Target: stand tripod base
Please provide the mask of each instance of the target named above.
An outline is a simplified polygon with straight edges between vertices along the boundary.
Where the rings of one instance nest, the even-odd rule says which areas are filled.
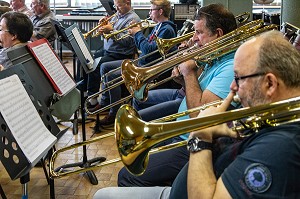
[[[63,171],[64,169],[76,167],[85,168],[89,168],[94,165],[98,164],[105,161],[107,159],[104,157],[98,157],[91,159],[86,161],[88,162],[82,162],[74,163],[63,165],[55,169],[56,173],[58,171]],[[96,176],[92,170],[88,170],[90,171],[85,171],[85,175],[86,173],[88,177],[91,183],[91,184],[96,185],[98,184],[98,181]]]

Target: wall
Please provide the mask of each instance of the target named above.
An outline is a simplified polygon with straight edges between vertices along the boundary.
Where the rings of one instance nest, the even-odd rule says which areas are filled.
[[[235,15],[237,15],[246,12],[250,12],[251,14],[250,16],[252,16],[252,12],[253,1],[251,0],[202,0],[202,4],[200,5],[204,6],[213,3],[220,3],[222,4],[228,9]]]

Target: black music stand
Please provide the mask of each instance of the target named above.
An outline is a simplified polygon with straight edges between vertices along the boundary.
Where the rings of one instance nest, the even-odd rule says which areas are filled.
[[[64,31],[68,41],[71,45],[73,50],[81,64],[80,71],[80,81],[84,81],[86,74],[92,72],[97,66],[97,64],[92,57],[91,53],[87,47],[87,43],[83,38],[82,34],[76,24],[69,27]],[[84,168],[88,168],[89,167],[96,162],[102,162],[107,159],[103,157],[99,157],[88,160],[87,155],[86,146],[83,146],[83,161],[78,163],[71,164],[65,165],[57,169],[57,170],[76,166]],[[80,89],[81,101],[81,107],[82,123],[81,121],[82,129],[82,137],[83,141],[86,141],[86,134],[85,119],[86,115],[84,105],[85,100],[84,89]],[[94,185],[99,184],[96,176],[92,170],[88,171],[85,172],[89,178],[90,182]]]
[[[58,37],[56,38],[58,39],[60,44],[59,49],[59,56],[61,60],[63,60],[62,51],[62,49],[63,45],[72,51],[73,57],[73,76],[75,79],[77,74],[76,71],[76,55],[74,51],[72,46],[68,40],[66,35],[65,33],[65,29],[59,21],[51,19],[51,22],[54,27],[55,27],[57,34]],[[74,119],[72,120],[73,126],[73,134],[76,135],[78,134],[78,109],[74,114]]]
[[[30,179],[29,174],[30,170],[34,167],[36,163],[31,163],[27,158],[24,153],[20,148],[12,133],[8,127],[1,113],[0,116],[0,121],[1,125],[0,134],[2,141],[4,138],[5,142],[0,142],[0,150],[2,151],[7,150],[10,155],[9,157],[5,157],[3,153],[0,153],[0,157],[1,161],[9,175],[12,180],[20,179],[20,181],[23,186],[23,198],[27,198],[27,189],[28,183]],[[0,79],[11,76],[12,75],[17,74],[30,97],[42,120],[44,124],[47,128],[55,137],[60,138],[64,132],[60,131],[56,123],[50,113],[44,100],[43,93],[40,91],[44,89],[42,84],[35,84],[33,80],[30,77],[28,72],[25,67],[21,64],[17,64],[10,68],[1,72],[0,75]],[[39,157],[44,157],[47,153],[52,155],[52,150],[42,152]],[[14,148],[12,143],[13,143],[18,147]],[[17,157],[18,162],[15,161],[14,157]],[[54,142],[53,145],[48,147],[54,147]]]

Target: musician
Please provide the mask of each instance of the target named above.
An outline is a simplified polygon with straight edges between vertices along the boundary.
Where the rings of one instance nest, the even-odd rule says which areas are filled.
[[[33,26],[31,21],[28,16],[22,13],[20,13],[11,11],[3,14],[0,19],[0,45],[4,48],[0,49],[0,67],[2,70],[10,67],[14,64],[10,61],[7,55],[7,52],[22,46],[26,45],[28,41],[30,41],[31,36],[33,31]]]
[[[100,67],[102,63],[111,61],[127,59],[133,59],[135,52],[135,46],[133,37],[128,37],[124,39],[118,41],[113,37],[107,40],[104,40],[104,44],[103,51],[99,51],[101,52],[94,56],[96,57],[100,56],[102,58],[98,64],[97,68],[92,72],[88,74],[88,95],[91,95],[99,91],[100,87],[100,82],[101,78],[100,73]],[[131,6],[131,0],[114,0],[114,5],[117,10],[117,15],[110,20],[107,25],[102,26],[99,30],[100,34],[105,33],[109,33],[114,30],[117,31],[123,29],[129,25],[132,20],[140,21],[139,17],[134,11]],[[91,99],[88,104],[87,108],[92,112],[98,104],[97,99]]]
[[[111,198],[118,199],[118,196],[136,198],[140,196],[144,198],[168,198],[172,199],[201,198],[299,198],[300,194],[299,186],[300,180],[299,164],[300,160],[300,152],[299,121],[272,127],[265,126],[259,131],[244,139],[239,143],[232,145],[213,161],[214,152],[209,146],[202,150],[192,149],[189,162],[181,171],[174,182],[169,196],[170,187],[158,187],[106,188],[97,192],[94,198],[98,199],[102,197],[107,199]],[[230,86],[231,92],[221,106],[217,108],[213,107],[201,112],[198,117],[224,112],[235,94],[239,96],[243,106],[252,107],[300,96],[300,82],[299,78],[300,54],[278,31],[269,31],[243,44],[236,53],[234,64],[235,79]],[[217,138],[221,136],[238,137],[237,133],[231,130],[224,124],[190,133],[190,137],[193,141],[196,137],[208,143],[212,143]]]
[[[300,178],[300,172],[299,168],[300,156],[300,141],[299,132],[300,128],[298,122],[282,125],[278,127],[264,127],[256,133],[245,139],[240,143],[232,146],[217,159],[216,162],[212,162],[213,151],[207,149],[190,154],[190,158],[189,165],[184,168],[177,180],[181,190],[185,190],[186,183],[179,183],[188,180],[188,185],[187,189],[189,198],[256,198],[300,198],[300,192],[299,188]],[[300,56],[299,52],[287,41],[282,36],[278,31],[270,31],[259,36],[243,44],[236,53],[234,65],[235,79],[231,85],[232,92],[227,98],[224,104],[219,108],[211,108],[198,115],[203,116],[225,111],[234,94],[238,94],[244,107],[252,107],[300,96],[300,82],[299,78]],[[232,131],[225,125],[220,125],[207,129],[190,133],[191,139],[196,137],[209,143],[218,137],[222,136],[237,137],[237,133]],[[172,195],[177,196],[184,196],[176,190],[177,186],[172,188]],[[178,198],[187,198],[185,197],[175,197]],[[231,160],[230,162],[224,160]]]
[[[52,25],[51,20],[56,20],[55,14],[50,10],[50,7],[49,0],[32,0],[31,4],[31,8],[34,14],[31,18],[30,18],[32,22],[34,27],[33,34],[31,38],[32,41],[39,40],[37,39],[46,38],[54,47],[54,42],[56,38],[56,31],[54,26]]]
[[[13,11],[17,12],[21,12],[21,13],[25,14],[30,17],[34,14],[33,13],[27,6],[26,7],[25,0],[10,0],[10,7],[11,7]]]
[[[173,22],[169,20],[171,9],[171,5],[170,1],[166,0],[152,0],[150,9],[149,14],[152,20],[157,23],[149,35],[145,37],[140,26],[133,27],[129,29],[129,33],[134,37],[134,41],[138,49],[140,49],[141,53],[140,57],[145,57],[143,56],[157,50],[157,45],[155,41],[155,36],[164,39],[168,39],[176,37],[176,26]],[[105,107],[106,105],[111,104],[121,99],[121,86],[113,89],[108,92],[103,93],[101,99],[100,103],[97,108]],[[120,67],[123,60],[108,62],[102,64],[100,71],[101,76],[114,69]],[[108,115],[104,119],[100,120],[100,125],[108,125],[114,123],[116,113],[120,106],[120,104],[111,108]],[[148,56],[139,60],[139,66],[144,66],[149,63],[161,57],[160,53],[158,52]],[[104,80],[104,82],[108,82],[116,78],[121,76],[121,71],[118,71],[107,76]],[[170,52],[176,50],[176,46],[170,50]],[[171,86],[170,84],[168,85],[164,85],[164,87]],[[102,89],[106,88],[104,85]],[[164,76],[159,78],[165,78]]]
[[[141,110],[139,112],[143,120],[149,121],[161,117],[165,114],[180,112],[200,106],[206,103],[225,98],[230,91],[229,86],[234,77],[233,68],[233,62],[234,52],[223,55],[211,63],[205,65],[198,70],[196,60],[189,60],[174,68],[174,72],[175,76],[179,75],[179,70],[183,77],[183,84],[186,94],[181,103],[176,106],[170,106],[168,105],[181,96],[180,91],[175,89],[157,90],[150,91],[146,106],[148,101],[153,102],[157,101],[157,104]],[[179,147],[175,149],[156,154],[150,155],[149,164],[144,174],[140,176],[133,176],[123,167],[119,173],[118,180],[118,186],[166,186],[171,185],[178,173],[188,160],[189,154],[185,147]],[[199,9],[195,16],[195,33],[192,41],[200,47],[236,29],[237,25],[234,15],[221,4],[210,4]],[[177,142],[188,139],[188,135],[183,135],[169,140],[169,142]],[[189,115],[178,119],[187,119]],[[198,116],[191,114],[190,117]]]

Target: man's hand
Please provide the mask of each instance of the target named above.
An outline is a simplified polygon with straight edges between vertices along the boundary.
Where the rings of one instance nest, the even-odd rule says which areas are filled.
[[[231,137],[236,138],[237,136],[237,132],[233,131],[229,128],[228,127],[226,123],[219,125],[208,128],[190,133],[190,137],[198,137],[206,141],[212,142],[215,138],[226,136],[227,137]],[[210,107],[199,113],[198,117],[205,117],[211,115],[217,114],[218,113],[225,112],[228,108],[234,97],[235,93],[231,92],[230,92],[228,96],[224,99],[224,101],[220,106],[216,107]]]
[[[194,60],[188,60],[188,61],[181,63],[178,67],[178,69],[183,76],[186,77],[192,74],[194,74],[192,75],[196,74],[198,68],[197,67]]]
[[[184,87],[185,83],[184,85],[184,81],[183,77],[180,72],[177,66],[175,66],[172,71],[172,75],[170,76],[174,77],[173,80]]]
[[[103,33],[107,34],[111,32],[112,30],[113,32],[113,27],[111,23],[109,22],[108,21],[107,25],[105,25],[101,26],[98,30],[101,36]]]
[[[0,64],[0,71],[3,71],[4,70],[4,66]]]
[[[137,25],[133,27],[129,29],[128,28],[128,33],[133,36],[138,32],[142,30],[141,27],[141,25]],[[133,20],[130,24],[131,25],[138,23],[137,22]]]

